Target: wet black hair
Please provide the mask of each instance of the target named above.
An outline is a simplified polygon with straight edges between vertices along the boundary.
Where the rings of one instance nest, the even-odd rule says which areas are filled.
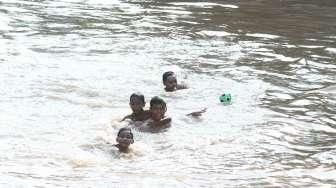
[[[130,97],[130,102],[131,100],[131,99],[135,97],[140,99],[144,104],[145,102],[145,100],[144,95],[138,92],[137,93],[133,93]]]
[[[133,134],[130,128],[124,127],[125,128],[121,128],[118,132],[117,136],[120,137],[118,136],[122,133],[120,132],[126,131],[130,133],[132,140],[133,138]]]
[[[157,96],[155,96],[151,99],[150,104],[150,106],[152,106],[157,104],[162,105],[166,110],[166,105],[165,101],[161,98]]]
[[[164,73],[162,77],[163,81],[164,84],[167,80],[167,79],[169,76],[173,76],[174,74],[174,72],[170,71],[168,71]]]

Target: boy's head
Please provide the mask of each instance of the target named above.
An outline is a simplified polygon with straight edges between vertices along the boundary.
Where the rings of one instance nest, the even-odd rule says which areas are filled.
[[[163,79],[163,84],[165,85],[165,89],[168,91],[174,91],[177,86],[177,80],[175,75],[174,72],[170,71],[168,71],[164,73],[162,77]]]
[[[140,93],[134,93],[130,96],[130,100],[129,104],[131,108],[134,113],[138,113],[138,112],[142,111],[145,105],[145,102],[144,95]]]
[[[167,110],[166,103],[165,104],[164,100],[157,96],[156,96],[152,98],[150,102],[150,108],[151,116],[153,120],[158,121],[165,117],[164,116],[164,115]]]
[[[118,132],[116,140],[119,145],[120,146],[124,148],[128,148],[130,144],[133,144],[134,142],[133,137],[133,133],[132,133],[130,128],[121,128]]]

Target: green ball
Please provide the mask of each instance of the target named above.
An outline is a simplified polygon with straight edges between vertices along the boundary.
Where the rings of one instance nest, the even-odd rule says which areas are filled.
[[[231,102],[231,94],[227,93],[223,94],[219,97],[220,102],[224,104],[230,104]]]

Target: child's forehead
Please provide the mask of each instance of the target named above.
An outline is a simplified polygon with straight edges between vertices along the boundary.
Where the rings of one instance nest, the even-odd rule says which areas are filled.
[[[164,105],[160,103],[161,104],[158,103],[156,104],[152,104],[151,107],[154,108],[152,107],[157,108],[164,108]]]
[[[176,79],[176,76],[173,74],[174,75],[170,75],[167,77],[167,81],[168,80]]]

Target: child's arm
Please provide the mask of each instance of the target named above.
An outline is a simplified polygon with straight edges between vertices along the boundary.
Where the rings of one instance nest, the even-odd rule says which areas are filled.
[[[185,115],[189,116],[198,117],[202,115],[202,114],[206,112],[207,108],[205,108],[199,111],[196,111]]]
[[[131,114],[126,116],[121,120],[120,121],[120,122],[125,121],[123,120],[130,119],[132,115],[133,114]]]
[[[169,116],[168,118],[163,118],[165,119],[160,120],[159,124],[160,126],[165,125],[167,125],[172,122],[170,121],[172,120]]]
[[[151,126],[159,127],[161,128],[159,129],[164,128],[170,127],[170,124],[172,119],[168,117],[169,118],[165,118],[159,121],[155,122],[149,122],[150,127]]]

